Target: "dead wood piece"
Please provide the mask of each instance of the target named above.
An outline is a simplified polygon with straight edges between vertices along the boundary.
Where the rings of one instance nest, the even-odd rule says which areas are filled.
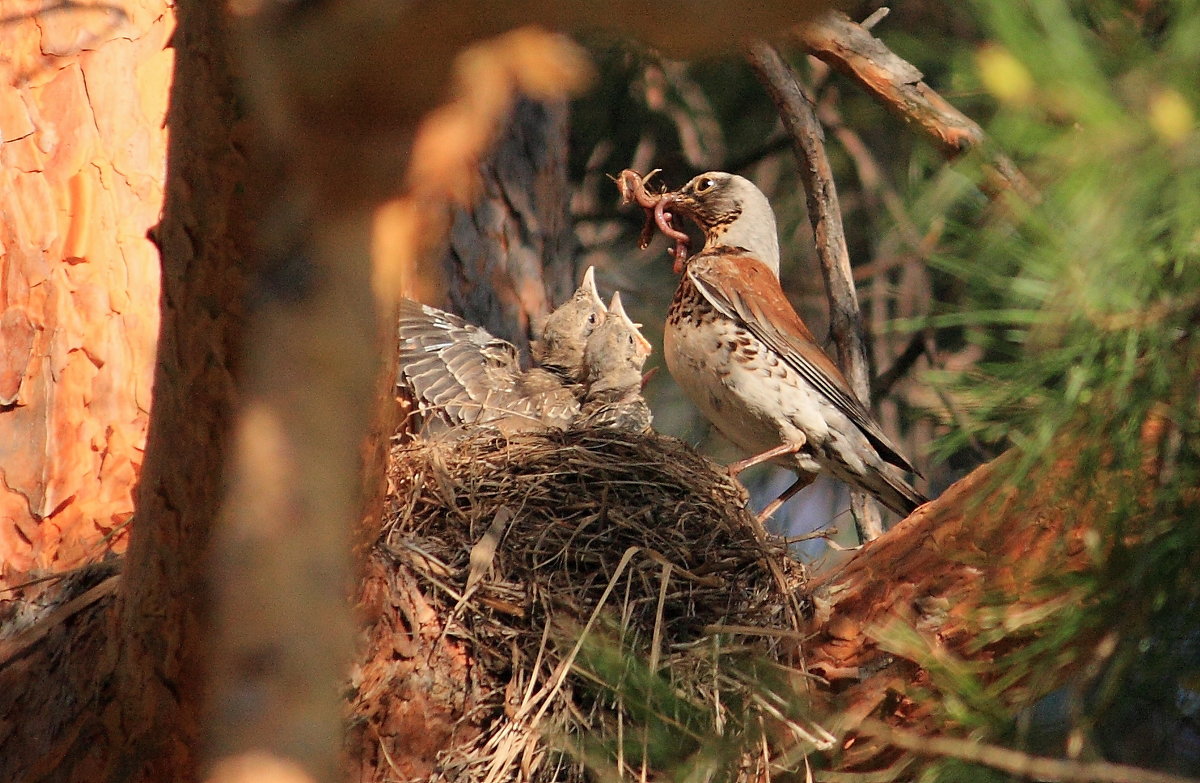
[[[134,769],[144,761],[145,748],[124,742],[125,730],[117,710],[130,706],[119,702],[118,668],[125,663],[112,643],[117,590],[121,576],[108,576],[96,585],[78,581],[62,595],[62,603],[0,646],[0,770],[0,779],[16,781],[62,780],[114,780],[113,771]],[[162,717],[154,708],[162,694],[150,688],[137,701],[148,717]]]
[[[987,187],[990,195],[1011,191],[1032,204],[1039,199],[1036,191],[1007,156],[988,148],[987,138],[980,126],[953,106],[924,82],[920,71],[894,53],[864,27],[840,12],[828,12],[802,27],[800,36],[804,45],[811,54],[853,80],[887,109],[918,129],[947,159],[954,159],[971,149],[982,150],[989,173]]]

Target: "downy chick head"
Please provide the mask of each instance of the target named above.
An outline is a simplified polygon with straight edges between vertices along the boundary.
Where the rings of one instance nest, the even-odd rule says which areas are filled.
[[[589,397],[614,392],[640,392],[643,367],[652,349],[650,344],[640,332],[640,325],[633,322],[624,309],[618,293],[614,293],[605,321],[596,328],[587,341],[584,357],[586,371],[587,393]]]
[[[593,266],[586,270],[580,285],[569,299],[547,316],[541,328],[540,337],[532,343],[531,352],[536,364],[561,376],[568,381],[581,382],[585,379],[584,352],[587,341],[597,327],[605,320],[607,309],[595,286]]]

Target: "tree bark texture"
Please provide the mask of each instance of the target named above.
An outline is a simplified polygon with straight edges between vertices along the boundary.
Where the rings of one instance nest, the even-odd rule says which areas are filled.
[[[224,492],[238,371],[244,349],[252,228],[248,219],[255,195],[243,150],[245,129],[236,112],[238,92],[228,53],[226,22],[220,6],[195,1],[176,3],[179,25],[173,43],[177,53],[169,116],[168,182],[162,221],[154,235],[162,255],[163,285],[154,413],[146,448],[146,460],[137,498],[138,515],[124,569],[118,604],[123,665],[117,683],[124,705],[125,743],[147,748],[147,759],[138,769],[148,779],[193,779],[199,750],[199,714],[208,641],[203,634],[208,586],[206,579],[211,534]]]
[[[78,7],[43,11],[43,3],[6,3],[0,31],[0,217],[0,553],[0,586],[20,583],[33,572],[64,570],[124,548],[150,409],[160,284],[157,253],[145,233],[158,219],[162,201],[167,134],[163,121],[174,53],[166,45],[175,23],[168,2],[140,0],[122,5],[124,16]]]
[[[449,308],[527,351],[532,328],[579,283],[574,263],[575,239],[569,216],[570,188],[567,176],[567,105],[563,102],[547,102],[519,99],[504,130],[486,161],[479,166],[482,190],[469,208],[455,207],[444,264]]]
[[[1081,572],[1092,564],[1086,538],[1095,535],[1094,520],[1102,518],[1112,487],[1098,486],[1089,498],[1064,498],[1057,488],[1069,484],[1074,466],[1070,457],[1036,471],[1018,488],[999,484],[996,479],[1015,455],[1007,454],[979,468],[861,550],[842,567],[812,585],[815,611],[803,655],[808,670],[829,681],[824,706],[836,708],[840,723],[834,733],[854,733],[855,726],[869,718],[924,732],[936,730],[939,698],[918,695],[922,689],[935,689],[938,679],[915,662],[915,658],[975,672],[974,663],[989,663],[1038,639],[1040,620],[1076,600],[1068,590],[1049,594],[1041,587],[1048,576]],[[1098,638],[1084,633],[1072,641],[1073,654],[1062,653],[1057,669],[1051,666],[1032,672],[1028,680],[1006,686],[1002,699],[1011,710],[1027,707],[1078,672]],[[841,767],[859,770],[883,768],[896,759],[900,753],[880,740],[862,736],[845,744]],[[1122,480],[1118,492],[1129,491]]]
[[[204,559],[211,522],[217,512],[223,458],[230,420],[234,368],[242,334],[245,282],[239,238],[248,235],[235,199],[244,177],[242,156],[236,148],[235,90],[225,56],[219,7],[191,1],[177,5],[180,25],[173,38],[176,63],[167,124],[171,130],[166,201],[160,225],[151,232],[162,253],[161,316],[154,390],[154,414],[146,445],[146,465],[137,493],[138,523],[134,527],[122,579],[113,578],[71,603],[73,614],[58,617],[43,637],[11,639],[19,664],[3,667],[3,713],[9,734],[4,738],[0,777],[15,780],[193,780],[197,747],[201,641],[198,637]],[[160,8],[162,31],[143,57],[153,62],[167,40],[170,12]],[[155,310],[142,291],[129,291],[148,312]],[[116,179],[144,182],[132,166]],[[113,103],[119,107],[117,83],[109,86]],[[123,86],[141,84],[131,75]],[[157,129],[159,121],[139,123]],[[156,155],[151,171],[162,163]]]

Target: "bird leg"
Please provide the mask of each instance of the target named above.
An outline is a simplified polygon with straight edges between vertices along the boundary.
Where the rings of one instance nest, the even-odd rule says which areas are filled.
[[[758,514],[756,518],[759,523],[765,525],[766,521],[785,503],[793,497],[800,491],[810,485],[815,477],[815,474],[799,474],[797,480],[791,485],[780,495],[770,503]]]
[[[805,446],[803,442],[789,442],[748,458],[730,464],[727,468],[730,477],[735,477],[746,469],[778,457],[795,453]]]

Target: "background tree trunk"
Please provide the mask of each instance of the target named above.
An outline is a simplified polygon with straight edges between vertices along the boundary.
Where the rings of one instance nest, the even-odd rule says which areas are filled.
[[[569,214],[570,188],[567,176],[567,105],[562,102],[543,102],[520,98],[493,151],[479,169],[482,191],[469,208],[455,208],[444,261],[446,296],[450,309],[527,351],[530,333],[537,319],[549,313],[578,283],[574,260],[576,244]]]
[[[118,41],[89,56],[112,64],[115,73],[61,97],[80,118],[85,136],[108,114],[129,116],[119,140],[144,158],[98,166],[99,181],[126,194],[120,208],[107,207],[127,220],[90,229],[86,202],[61,200],[84,226],[64,235],[75,240],[58,275],[68,282],[90,244],[116,239],[133,247],[105,250],[114,270],[95,277],[78,324],[124,326],[121,338],[102,331],[98,350],[79,343],[70,361],[91,357],[93,384],[104,379],[106,343],[140,345],[141,353],[116,353],[110,367],[122,379],[99,387],[115,401],[77,409],[94,417],[111,409],[147,411],[151,336],[143,332],[160,318],[153,423],[146,447],[147,463],[138,492],[138,517],[123,578],[110,577],[43,620],[48,636],[23,634],[6,643],[2,707],[6,729],[0,761],[0,777],[12,780],[193,780],[202,646],[196,635],[207,537],[217,506],[242,324],[246,277],[238,238],[248,235],[235,198],[245,179],[241,154],[235,148],[235,94],[225,55],[219,7],[209,3],[178,3],[181,24],[172,42],[177,54],[167,127],[171,129],[167,197],[161,224],[152,232],[162,252],[162,297],[154,296],[156,253],[142,237],[158,208],[164,140],[161,119],[146,115],[163,109],[172,51],[163,51],[172,27],[171,9],[161,4],[139,38]],[[109,191],[84,184],[98,170],[85,159],[70,191],[98,197]],[[46,454],[47,463],[72,471],[78,463],[60,454]],[[4,242],[14,257],[39,245],[27,236],[23,244]],[[69,125],[41,126],[70,142]],[[97,463],[122,459],[97,448]],[[89,67],[72,65],[58,73],[69,82],[72,73]],[[94,122],[86,106],[105,98]],[[130,449],[142,450],[139,435],[127,434]],[[104,318],[108,305],[121,319]],[[131,367],[134,354],[146,365]],[[127,396],[124,409],[114,400]],[[40,720],[28,712],[35,704]]]
[[[209,540],[223,494],[238,365],[244,351],[251,231],[249,209],[262,195],[247,170],[244,148],[245,130],[236,113],[238,93],[228,56],[226,23],[221,6],[192,0],[176,4],[179,25],[172,43],[177,53],[167,124],[171,132],[167,188],[162,220],[154,234],[161,253],[163,290],[155,385],[156,399],[137,499],[138,521],[134,528],[115,611],[118,620],[121,661],[116,682],[123,715],[123,748],[142,747],[137,769],[147,780],[195,778],[204,657],[208,640],[200,635],[206,607]]]

